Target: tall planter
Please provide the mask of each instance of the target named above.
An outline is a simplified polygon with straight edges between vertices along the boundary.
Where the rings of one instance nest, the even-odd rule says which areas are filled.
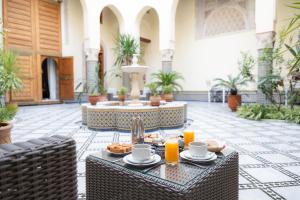
[[[241,105],[241,95],[228,95],[228,107],[233,111],[231,112],[236,112],[237,108],[237,107]]]
[[[11,123],[0,123],[0,144],[11,144],[11,131],[12,127],[13,127]]]

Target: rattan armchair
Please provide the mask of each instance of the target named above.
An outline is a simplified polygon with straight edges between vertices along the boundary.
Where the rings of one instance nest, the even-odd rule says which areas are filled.
[[[12,144],[0,145],[0,199],[7,200],[72,200],[77,199],[76,154],[75,140],[60,136],[51,137],[36,139],[25,142]]]

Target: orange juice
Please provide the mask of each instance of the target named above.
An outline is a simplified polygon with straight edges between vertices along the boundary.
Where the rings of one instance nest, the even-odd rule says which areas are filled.
[[[189,143],[194,141],[194,137],[195,137],[194,131],[190,130],[185,130],[184,133],[184,143],[187,148],[189,144]]]
[[[167,140],[165,144],[165,160],[167,164],[171,164],[173,165],[178,163],[179,157],[179,147],[178,140],[176,139],[169,139],[171,140]]]

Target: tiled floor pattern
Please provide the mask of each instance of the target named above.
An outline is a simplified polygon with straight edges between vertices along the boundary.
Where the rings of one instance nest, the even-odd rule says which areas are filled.
[[[237,118],[234,113],[228,112],[227,107],[220,104],[211,104],[205,103],[189,102],[188,109],[188,118],[193,120],[190,127],[196,131],[196,137],[200,139],[205,138],[217,138],[225,141],[227,145],[237,150],[240,155],[240,176],[239,180],[240,196],[240,200],[263,200],[274,199],[279,200],[283,199],[294,200],[300,200],[300,126],[288,123],[272,121],[266,121],[258,122]],[[85,165],[84,160],[90,153],[97,152],[111,142],[113,131],[101,132],[89,130],[81,125],[81,114],[79,105],[75,104],[67,104],[65,105],[38,106],[22,107],[17,116],[12,135],[14,142],[26,140],[45,136],[58,135],[72,136],[76,141],[78,153],[78,175],[79,193],[80,199],[84,199],[85,195]],[[126,142],[130,142],[130,134],[122,132],[120,140]],[[179,134],[181,130],[178,129],[174,130],[165,130],[161,132],[164,134]]]

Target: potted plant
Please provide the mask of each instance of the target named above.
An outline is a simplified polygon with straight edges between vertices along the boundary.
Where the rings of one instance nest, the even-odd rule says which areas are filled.
[[[238,88],[242,86],[247,84],[249,80],[245,78],[239,74],[236,77],[232,77],[231,75],[228,75],[227,80],[219,78],[214,80],[216,81],[216,84],[214,86],[216,87],[221,86],[226,88],[229,90],[229,94],[227,98],[229,107],[234,113],[237,109],[237,107],[241,105],[241,95],[238,94]]]
[[[172,102],[174,97],[173,98],[173,93],[175,90],[173,85],[165,85],[167,86],[163,86],[162,89],[162,96],[163,96],[162,98],[167,102]]]
[[[103,80],[99,78],[100,65],[99,63],[96,67],[96,77],[95,77],[97,82],[96,83],[93,87],[90,87],[86,81],[79,82],[76,87],[75,90],[81,90],[78,94],[77,99],[80,104],[84,95],[84,94],[88,94],[88,100],[91,104],[92,105],[96,105],[98,101],[107,101],[107,91],[104,84],[104,80]],[[106,76],[106,71],[104,74],[104,79]]]
[[[18,108],[16,104],[11,104],[12,98],[12,93],[13,91],[21,88],[21,81],[17,75],[19,68],[16,64],[16,56],[13,52],[9,51],[1,51],[0,54],[0,110],[0,144],[11,143],[11,135],[12,123],[9,121],[12,120],[15,115]],[[5,106],[4,97],[7,94],[9,94],[9,104]]]
[[[180,80],[184,80],[183,76],[179,73],[175,71],[167,72],[159,71],[158,73],[154,73],[153,72],[152,77],[157,84],[158,86],[162,88],[162,99],[166,100],[167,101],[172,101],[173,99],[173,92],[182,90],[182,86],[177,82]]]
[[[4,107],[0,107],[0,144],[10,144],[11,142],[11,130],[13,126],[10,120],[12,120],[15,115],[17,111],[17,107],[13,105],[8,105]]]
[[[140,47],[139,43],[136,39],[136,38],[129,34],[119,34],[115,39],[115,46],[113,49],[115,57],[114,67],[113,72],[114,76],[117,77],[121,78],[125,75],[124,79],[129,79],[129,75],[125,73],[122,72],[121,67],[122,66],[127,65],[131,65],[132,61],[133,55],[138,54],[141,59],[142,53],[142,51]],[[127,81],[123,82],[126,83],[126,82]]]
[[[124,102],[126,98],[126,93],[127,95],[128,89],[125,87],[121,87],[118,91],[118,93],[117,91],[119,101]]]
[[[150,105],[153,106],[160,106],[160,102],[161,98],[158,92],[158,84],[154,82],[146,85],[149,89],[151,94],[150,99]]]

